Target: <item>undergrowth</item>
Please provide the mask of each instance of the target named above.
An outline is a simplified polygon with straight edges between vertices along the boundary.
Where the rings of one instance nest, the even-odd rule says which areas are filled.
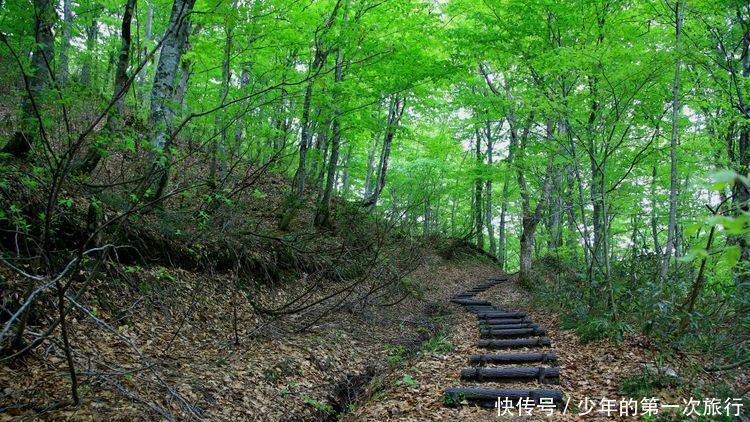
[[[730,383],[731,373],[722,381],[703,384],[701,378],[723,364],[747,360],[750,354],[747,347],[750,319],[747,312],[742,313],[742,309],[748,309],[744,294],[736,294],[743,286],[720,286],[708,283],[693,313],[686,316],[690,323],[685,330],[680,330],[680,322],[686,315],[682,306],[694,276],[688,267],[678,267],[663,283],[658,283],[658,258],[653,256],[639,257],[632,262],[614,263],[609,281],[589,280],[582,263],[562,256],[542,258],[535,263],[531,299],[535,306],[551,310],[560,315],[561,328],[575,331],[581,342],[606,341],[621,343],[632,335],[639,336],[640,342],[651,349],[658,367],[678,367],[682,374],[690,374],[693,385],[679,386],[683,390],[693,388],[692,394],[706,394],[710,391],[732,391],[735,397],[743,396],[743,391],[733,391]],[[677,388],[675,384],[649,374],[635,374],[623,382],[620,387],[623,393],[635,396],[647,396],[660,389]],[[744,370],[741,365],[736,371]]]

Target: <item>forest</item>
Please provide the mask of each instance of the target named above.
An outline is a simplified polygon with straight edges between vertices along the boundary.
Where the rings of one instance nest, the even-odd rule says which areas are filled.
[[[469,384],[456,375],[477,348],[476,313],[482,337],[490,316],[525,318],[514,323],[553,339],[560,376],[555,387],[571,404],[554,420],[584,418],[583,399],[657,398],[663,403],[717,403],[723,420],[748,420],[750,381],[750,2],[737,0],[0,0],[0,419],[145,420],[495,420],[500,414],[474,405],[470,396],[451,397],[449,388]],[[697,417],[684,412],[658,416],[670,421]],[[520,384],[492,382],[492,388],[532,388]],[[719,419],[719,413],[700,413],[702,420]],[[534,390],[518,399],[543,397]]]

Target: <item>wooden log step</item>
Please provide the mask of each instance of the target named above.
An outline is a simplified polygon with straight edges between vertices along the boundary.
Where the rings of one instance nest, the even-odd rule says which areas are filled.
[[[473,294],[457,294],[452,297],[452,299],[473,299],[475,295]]]
[[[508,324],[480,324],[480,333],[488,332],[494,330],[514,329],[527,328],[542,328],[538,324],[527,322],[518,322],[520,323]],[[514,321],[520,321],[519,319]]]
[[[451,302],[463,305],[470,306],[487,306],[491,307],[492,305],[490,302],[482,300],[472,299],[452,299]]]
[[[466,305],[466,309],[469,310],[481,312],[493,312],[499,310],[499,309],[494,306],[490,304],[491,305]]]
[[[540,338],[528,339],[501,339],[497,340],[493,339],[479,339],[478,347],[494,349],[508,349],[530,347],[540,347],[551,346],[551,340],[546,337],[538,337]]]
[[[466,312],[469,312],[473,314],[477,314],[481,312],[489,312],[493,310],[494,309],[486,309],[482,308],[478,309],[472,306],[468,306],[470,307],[466,307]]]
[[[490,325],[511,324],[530,323],[531,321],[529,318],[526,317],[522,318],[488,318],[480,320],[480,328],[484,325]]]
[[[478,314],[479,318],[487,319],[510,318],[522,318],[528,316],[524,313],[520,312],[496,311],[489,311]]]
[[[538,404],[541,398],[550,399],[555,403],[563,402],[563,396],[561,391],[557,390],[531,389],[532,390],[509,389],[473,388],[458,387],[456,388],[449,388],[444,391],[444,403],[449,406],[457,406],[465,400],[486,408],[496,408],[499,399],[502,402],[508,401],[515,402],[528,398]]]
[[[480,322],[482,322],[488,318],[482,316],[483,314],[499,312],[506,314],[512,313],[502,308],[496,308],[493,310],[471,309],[466,309],[467,311],[472,313],[476,315]],[[508,318],[516,318],[516,320],[521,320],[522,317],[511,316]]]
[[[481,333],[482,338],[518,338],[538,336],[542,336],[546,335],[546,330],[538,328],[517,328],[513,329],[491,330]]]
[[[460,378],[463,380],[477,381],[481,382],[486,381],[513,382],[523,382],[536,380],[538,382],[544,384],[555,384],[559,383],[559,379],[560,369],[555,367],[526,367],[504,368],[478,368],[467,368],[460,371]]]
[[[537,363],[535,362],[546,363],[555,362],[557,358],[556,354],[549,352],[551,353],[532,353],[510,354],[483,354],[470,356],[469,361],[472,365],[495,364],[520,363]]]

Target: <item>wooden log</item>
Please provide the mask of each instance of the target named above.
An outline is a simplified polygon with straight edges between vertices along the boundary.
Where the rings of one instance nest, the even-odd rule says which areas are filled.
[[[466,309],[479,310],[477,311],[483,310],[486,312],[491,312],[496,310],[499,309],[490,304],[488,305],[466,305]]]
[[[528,339],[502,339],[498,340],[492,339],[479,339],[478,347],[494,349],[507,349],[531,347],[546,347],[551,346],[551,340],[546,337],[538,337],[540,338]]]
[[[508,318],[522,318],[528,316],[524,313],[520,312],[496,311],[489,311],[478,314],[479,318],[487,319]]]
[[[480,323],[488,318],[480,316],[489,313],[493,313],[498,312],[506,314],[511,314],[513,313],[501,308],[497,308],[494,310],[470,309],[466,309],[467,311],[472,313],[476,315]],[[514,318],[518,320],[522,320],[522,317],[511,316],[508,318]]]
[[[493,306],[490,302],[482,300],[472,299],[452,299],[451,302],[458,304],[469,306]]]
[[[508,324],[480,324],[480,333],[484,333],[493,330],[515,329],[524,328],[542,328],[538,324],[527,322],[518,322],[520,323]],[[516,321],[522,321],[520,320],[513,320]]]
[[[444,403],[449,406],[457,406],[464,401],[478,405],[485,408],[496,408],[499,400],[501,402],[510,401],[516,403],[524,399],[528,398],[535,403],[538,404],[542,398],[546,399],[550,399],[555,403],[559,403],[563,401],[562,391],[556,390],[533,389],[527,390],[513,389],[469,388],[459,387],[457,388],[449,388],[444,391]]]
[[[503,368],[483,368],[477,367],[475,368],[467,368],[460,371],[460,378],[463,380],[469,380],[482,382],[485,381],[511,382],[523,382],[536,380],[538,382],[544,384],[555,384],[559,383],[559,379],[560,369],[555,367],[525,367]]]
[[[493,312],[498,310],[499,309],[491,305],[468,305],[467,304],[466,309],[470,311],[481,312]]]
[[[538,336],[542,336],[546,335],[546,330],[538,328],[515,328],[513,329],[504,329],[498,330],[498,329],[486,331],[481,333],[483,338],[520,338]]]
[[[535,362],[546,363],[555,362],[557,358],[556,354],[549,352],[551,353],[532,353],[510,354],[483,354],[470,356],[469,361],[473,365],[496,364],[519,363],[537,363]]]
[[[482,319],[479,321],[480,327],[483,325],[507,324],[528,323],[532,321],[526,317],[522,318],[492,318]]]

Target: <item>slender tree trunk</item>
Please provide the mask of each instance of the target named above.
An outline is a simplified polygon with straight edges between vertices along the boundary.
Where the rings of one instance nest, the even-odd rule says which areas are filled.
[[[530,285],[530,275],[532,264],[532,254],[534,250],[534,235],[542,216],[542,211],[546,205],[551,187],[551,166],[547,172],[542,190],[535,210],[532,212],[530,208],[528,193],[525,194],[522,219],[522,230],[520,238],[520,265],[518,278],[520,283],[526,285]],[[519,176],[519,184],[525,192],[526,188],[525,177]]]
[[[122,118],[124,110],[124,101],[128,88],[127,84],[128,80],[127,69],[129,65],[131,42],[131,32],[132,14],[137,0],[127,0],[123,16],[121,28],[121,45],[115,75],[113,98],[114,103],[113,110],[107,117],[106,127],[109,134],[114,133],[120,130],[122,123]],[[96,168],[102,157],[102,149],[106,146],[97,144],[90,147],[81,163],[73,170],[72,174],[83,175],[90,175]]]
[[[108,128],[112,131],[119,129],[124,109],[124,100],[126,95],[128,76],[127,71],[130,60],[131,38],[131,32],[132,14],[137,0],[127,0],[126,3],[121,26],[121,43],[115,75],[114,89],[113,98],[115,102],[114,107],[115,114],[108,116]]]
[[[347,149],[347,153],[344,160],[343,164],[342,175],[342,188],[341,195],[345,197],[348,195],[350,188],[350,173],[349,168],[352,157],[353,149],[350,145]]]
[[[678,0],[675,6],[676,26],[675,50],[678,54],[676,61],[674,78],[672,88],[672,126],[670,142],[670,183],[669,216],[667,242],[666,244],[660,272],[660,282],[666,277],[673,252],[675,248],[676,230],[677,194],[679,181],[677,171],[677,149],[679,138],[679,122],[680,112],[679,93],[681,70],[682,65],[681,56],[681,42],[685,0]]]
[[[554,199],[549,201],[548,206],[548,218],[547,223],[549,234],[548,247],[550,251],[559,248],[562,244],[562,228],[561,224],[562,212],[562,173],[558,174],[555,174],[553,178],[553,187],[554,193],[552,193]]]
[[[365,182],[365,190],[364,197],[367,198],[372,194],[375,168],[375,157],[380,141],[381,129],[379,128],[375,135],[370,149],[368,155],[368,165]],[[378,119],[380,115],[380,111],[378,111]]]
[[[310,80],[307,84],[303,101],[302,115],[300,124],[301,128],[301,135],[299,151],[299,165],[294,177],[295,192],[300,200],[305,192],[305,184],[307,176],[307,154],[312,138],[312,124],[310,116],[312,98],[314,90],[314,81]],[[311,69],[311,75],[320,72],[326,61],[328,53],[324,52],[322,45],[317,45]]]
[[[485,212],[485,205],[482,200],[483,182],[479,176],[475,176],[474,205],[474,215],[475,219],[474,224],[474,230],[477,248],[484,249],[484,241],[483,230],[484,226],[483,221],[483,215]],[[478,168],[482,163],[483,159],[481,149],[481,137],[478,129],[475,129],[475,158]]]
[[[67,80],[69,73],[69,57],[68,55],[71,43],[73,22],[72,0],[63,0],[63,24],[64,22],[60,46],[60,60],[57,75],[57,82],[60,87],[65,87],[67,84]]]
[[[396,94],[390,100],[383,142],[375,185],[372,194],[364,200],[362,205],[366,207],[375,207],[385,186],[389,160],[392,143],[395,133],[404,111],[406,103],[406,99],[400,99]]]
[[[498,231],[498,249],[497,256],[501,270],[505,270],[507,256],[506,249],[506,225],[507,203],[509,195],[509,181],[507,176],[503,183],[502,198]]]
[[[656,196],[656,191],[658,171],[658,167],[655,163],[652,169],[652,175],[650,189],[650,197],[651,201],[650,218],[651,232],[654,249],[655,254],[660,257],[662,256],[661,248],[658,237],[658,226],[657,211],[656,207],[658,202]]]
[[[153,40],[153,6],[152,1],[147,1],[147,10],[145,26],[145,35],[146,45],[141,46],[140,56],[140,60],[143,61],[147,60],[148,56],[148,50],[152,40]],[[145,84],[147,77],[147,67],[143,66],[138,76],[138,89],[141,94],[140,96],[144,103],[149,100],[147,97],[148,93]]]
[[[494,231],[493,214],[492,182],[492,181],[488,179],[485,183],[485,198],[486,202],[485,217],[485,222],[487,227],[489,242],[489,254],[496,257],[497,249],[496,240]],[[493,143],[492,139],[491,126],[488,120],[485,125],[485,132],[487,140],[487,162],[489,166],[493,166]]]
[[[532,264],[533,242],[533,238],[538,224],[541,220],[543,211],[549,198],[551,187],[551,181],[554,169],[551,159],[543,181],[543,185],[535,209],[531,211],[530,196],[522,164],[517,167],[517,178],[522,200],[522,230],[520,238],[520,266],[518,278],[522,285],[530,285],[530,273]],[[527,139],[530,126],[530,121],[519,144],[519,161],[523,164]],[[549,138],[553,135],[554,126],[548,124],[547,129]]]
[[[220,132],[220,142],[212,142],[211,151],[211,159],[209,165],[209,182],[211,186],[216,186],[217,177],[223,180],[225,176],[226,168],[226,157],[227,129],[225,120],[222,113],[216,115],[216,125]],[[232,28],[228,25],[225,26],[225,37],[224,54],[222,62],[222,90],[219,104],[224,105],[228,96],[231,79],[231,74],[230,67],[231,63],[232,41]]]
[[[329,159],[326,183],[322,198],[319,204],[315,214],[314,222],[316,226],[330,226],[330,216],[331,198],[333,193],[334,183],[338,162],[341,137],[340,116],[340,110],[337,102],[333,113],[331,148],[331,154]],[[338,85],[343,81],[343,49],[342,40],[340,37],[337,52],[334,79],[334,83]],[[342,32],[346,27],[346,22],[348,18],[348,0],[342,18]]]
[[[593,255],[592,250],[592,244],[589,229],[589,223],[586,211],[586,204],[583,189],[583,181],[580,169],[580,163],[577,151],[576,143],[569,131],[567,131],[570,143],[570,148],[573,161],[573,171],[575,178],[575,183],[577,187],[577,193],[582,226],[582,232],[584,244],[584,256],[588,277],[588,281],[591,281],[591,277],[590,269],[592,266]]]
[[[573,166],[570,165],[566,177],[567,191],[565,197],[565,206],[567,219],[566,222],[568,227],[567,236],[565,236],[565,244],[567,248],[573,252],[573,259],[575,263],[579,262],[578,250],[579,242],[578,234],[579,228],[575,216],[575,209],[573,196],[575,180]],[[584,256],[586,251],[584,248]]]
[[[316,172],[316,176],[313,184],[320,194],[322,194],[322,185],[324,178],[326,168],[325,164],[327,160],[329,145],[328,139],[331,123],[330,121],[326,121],[323,125],[322,123],[318,129],[315,145],[315,148],[317,155],[313,168]],[[318,200],[319,203],[320,196]]]
[[[160,197],[169,180],[171,128],[175,114],[170,105],[174,98],[176,77],[182,56],[186,50],[190,25],[190,16],[195,0],[174,0],[167,32],[162,43],[161,51],[151,92],[150,122],[153,128],[153,134],[151,140],[153,151],[151,155],[151,162],[155,171],[154,175],[158,178],[153,197]]]
[[[87,89],[91,89],[91,77],[94,72],[92,69],[96,61],[94,58],[96,54],[96,45],[98,41],[99,29],[99,12],[96,11],[86,31],[86,42],[85,42],[87,53],[82,66],[80,79],[81,85]]]
[[[309,81],[307,85],[303,102],[303,108],[301,122],[301,135],[299,151],[299,162],[297,170],[294,177],[294,183],[295,193],[300,199],[304,193],[307,169],[306,170],[307,158],[307,152],[309,147],[311,135],[310,134],[311,125],[310,118],[310,110],[313,91],[313,82]]]
[[[232,148],[232,159],[236,159],[243,155],[242,148],[243,134],[246,126],[245,119],[240,119],[237,123],[235,130],[234,138]],[[240,89],[243,93],[250,82],[250,71],[248,67],[244,66],[240,74]]]
[[[510,183],[514,154],[517,142],[517,138],[515,135],[511,135],[508,150],[508,155],[505,161],[506,163],[506,175],[503,184],[501,210],[499,227],[498,242],[498,257],[501,269],[505,269],[507,262],[507,219],[508,203],[510,195],[509,191],[510,187]]]

